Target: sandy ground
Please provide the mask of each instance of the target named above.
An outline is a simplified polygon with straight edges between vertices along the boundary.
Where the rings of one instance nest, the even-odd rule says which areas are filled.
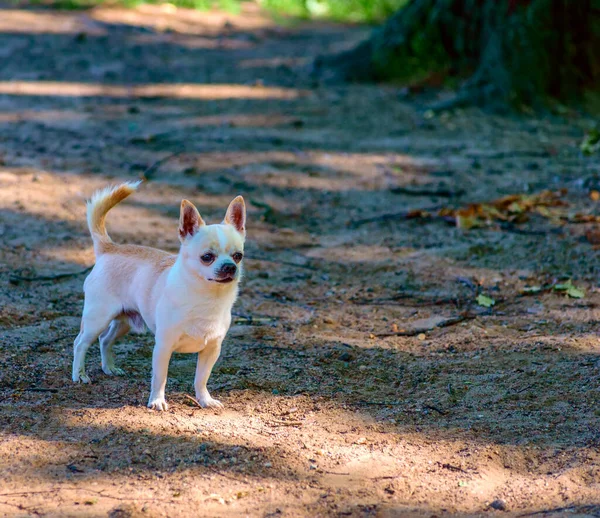
[[[600,516],[600,391],[598,262],[594,223],[574,223],[568,214],[600,212],[589,193],[600,186],[599,160],[581,157],[578,147],[588,121],[574,113],[536,118],[497,117],[472,110],[430,118],[402,89],[363,86],[317,87],[303,68],[314,55],[347,47],[365,34],[364,29],[311,25],[279,28],[253,10],[238,17],[155,8],[62,12],[8,8],[0,11],[0,514],[4,516],[382,516]],[[246,274],[232,327],[208,387],[227,405],[223,411],[201,410],[184,396],[193,393],[194,356],[174,356],[167,392],[171,410],[161,414],[147,410],[152,336],[128,336],[117,347],[119,362],[128,375],[114,379],[101,373],[97,346],[87,356],[92,385],[72,385],[68,374],[82,306],[84,274],[45,278],[84,271],[95,260],[84,220],[84,201],[97,187],[138,176],[154,163],[142,190],[110,214],[108,225],[113,239],[176,250],[178,206],[182,197],[193,199],[207,221],[219,221],[233,195],[244,194],[249,210]],[[521,224],[465,231],[441,220],[396,216],[370,223],[366,219],[418,208],[458,207],[507,195],[567,188],[564,220],[536,216]],[[549,287],[570,277],[586,296],[578,300],[549,289],[527,294],[524,287]],[[475,302],[480,293],[497,300],[488,310]]]

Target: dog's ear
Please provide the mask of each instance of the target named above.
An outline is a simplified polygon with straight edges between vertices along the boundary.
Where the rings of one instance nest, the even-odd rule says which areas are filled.
[[[181,203],[179,226],[179,237],[181,242],[196,234],[199,228],[205,225],[205,223],[194,205],[189,201],[184,199]]]
[[[244,235],[246,231],[246,209],[244,200],[242,196],[237,196],[230,204],[227,210],[223,223],[231,225],[239,232]]]

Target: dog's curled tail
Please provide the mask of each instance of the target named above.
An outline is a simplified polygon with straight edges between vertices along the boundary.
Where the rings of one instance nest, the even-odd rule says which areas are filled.
[[[103,253],[106,244],[113,243],[105,228],[105,217],[109,210],[133,193],[141,183],[140,180],[135,182],[128,182],[115,186],[111,186],[95,192],[87,204],[87,219],[88,225],[93,241],[95,254],[98,256]]]

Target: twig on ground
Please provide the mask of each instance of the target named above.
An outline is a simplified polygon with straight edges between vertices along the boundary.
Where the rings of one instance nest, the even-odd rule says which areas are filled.
[[[303,421],[288,421],[276,420],[272,420],[267,423],[273,426],[301,426],[303,425]]]
[[[270,317],[257,317],[238,315],[234,322],[235,324],[260,325],[268,323],[275,322],[277,319]]]
[[[183,394],[184,397],[195,404],[198,408],[202,408],[202,407],[196,399],[192,397],[187,394]]]
[[[440,414],[445,416],[449,413],[433,405],[427,404],[426,404],[422,406],[424,408],[432,410]]]
[[[430,328],[418,328],[394,332],[375,334],[376,337],[408,336],[414,336],[431,331],[434,329],[452,326],[467,320],[471,320],[480,315],[477,314],[464,314],[452,317],[438,323],[434,326]]]
[[[468,473],[467,471],[460,467],[452,465],[448,463],[435,462],[437,463],[436,464],[442,468],[452,471],[457,472]]]
[[[523,517],[556,513],[560,513],[566,511],[575,511],[580,512],[583,514],[588,514],[592,512],[596,513],[600,512],[600,506],[595,504],[588,505],[574,505],[532,512],[518,515],[519,517]]]
[[[167,503],[171,501],[154,499],[142,498],[120,497],[109,495],[104,492],[81,487],[61,487],[50,490],[38,491],[30,491],[7,493],[0,494],[0,497],[27,496],[38,494],[50,494],[62,491],[81,491],[96,494],[103,497],[116,500],[129,501],[147,501]]]
[[[401,293],[391,297],[386,298],[368,299],[364,298],[362,299],[354,298],[349,301],[356,304],[373,305],[386,305],[390,303],[403,300],[403,305],[410,305],[414,306],[425,305],[441,305],[450,304],[461,305],[469,301],[455,297],[445,297],[428,300],[421,297],[419,293],[411,292],[406,293]]]
[[[483,155],[479,153],[466,153],[465,157],[471,159],[501,159],[518,157],[531,157],[546,158],[550,156],[550,153],[546,150],[539,151],[539,150],[512,150],[508,151],[500,151]]]
[[[535,386],[535,384],[531,384],[527,386],[517,391],[516,390],[516,394],[518,394],[522,393],[531,388]]]
[[[334,475],[349,476],[350,474],[351,473],[335,472],[325,470],[322,471],[325,473]]]
[[[36,515],[41,516],[42,513],[36,510],[32,507],[25,507],[24,505],[20,504],[15,504],[8,502],[4,501],[0,501],[0,505],[4,505],[17,508],[18,509],[22,511],[26,511],[30,513],[32,513]]]
[[[172,153],[161,159],[157,160],[152,164],[148,168],[142,172],[140,176],[142,180],[146,181],[151,180],[154,175],[154,172],[163,164],[175,157],[181,155],[185,150],[181,149]]]
[[[73,277],[85,274],[92,270],[93,265],[79,271],[63,273],[54,275],[26,277],[14,274],[10,275],[9,280],[10,283],[15,285],[24,282],[44,281],[55,280]]]
[[[403,402],[389,402],[381,401],[383,402],[374,401],[370,401],[362,400],[364,401],[359,401],[358,404],[363,405],[370,406],[368,405],[379,406],[396,406],[404,404]]]
[[[395,194],[402,194],[410,196],[419,196],[442,197],[452,198],[453,197],[459,197],[465,194],[465,190],[461,189],[454,191],[447,188],[435,189],[428,188],[424,186],[422,187],[413,187],[397,186],[390,189],[391,192]]]
[[[25,391],[36,392],[44,392],[57,393],[59,390],[55,388],[51,388],[33,387],[29,387],[24,389]]]

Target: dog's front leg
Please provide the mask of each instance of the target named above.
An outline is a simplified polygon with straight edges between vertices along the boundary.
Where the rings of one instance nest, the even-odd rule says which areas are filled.
[[[220,354],[222,339],[218,339],[208,344],[207,347],[198,353],[198,357],[195,381],[195,388],[196,398],[199,404],[204,408],[208,407],[223,408],[223,404],[219,401],[211,397],[207,389],[207,382],[210,376],[212,369]]]
[[[152,371],[151,392],[148,404],[148,407],[160,411],[167,410],[168,406],[165,399],[165,388],[167,380],[168,368],[174,345],[178,339],[173,333],[157,333],[155,346],[153,351],[152,364]]]

